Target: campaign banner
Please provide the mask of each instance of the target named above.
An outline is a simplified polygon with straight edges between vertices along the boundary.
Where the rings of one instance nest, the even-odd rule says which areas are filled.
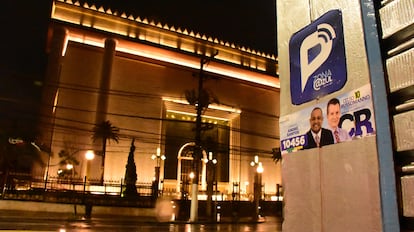
[[[283,154],[293,152],[300,150],[314,148],[333,144],[341,142],[346,142],[365,137],[375,135],[375,125],[371,89],[369,83],[359,88],[331,99],[325,102],[317,102],[315,105],[289,115],[282,116],[280,119],[280,149]]]
[[[340,89],[344,86],[347,80],[347,72],[345,52],[343,27],[342,18],[342,12],[339,10],[331,10],[320,17],[304,28],[293,34],[289,42],[290,72],[290,82],[291,98],[292,104],[299,105],[327,95]]]

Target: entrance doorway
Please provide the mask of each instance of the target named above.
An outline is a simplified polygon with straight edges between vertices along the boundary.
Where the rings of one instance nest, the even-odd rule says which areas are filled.
[[[195,142],[190,142],[183,145],[179,150],[177,158],[178,163],[177,166],[177,192],[183,192],[184,194],[189,192],[189,187],[191,184],[191,180],[190,175],[193,171],[193,157],[195,145]],[[206,163],[202,161],[207,159],[207,155],[205,151],[206,150],[202,150],[203,159],[198,162],[201,162],[201,171],[199,176],[193,178],[199,178],[199,183],[201,183],[201,190],[206,190]]]

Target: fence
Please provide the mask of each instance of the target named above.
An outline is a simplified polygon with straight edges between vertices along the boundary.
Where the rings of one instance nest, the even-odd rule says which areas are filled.
[[[118,180],[104,180],[103,184],[99,179],[88,179],[64,177],[50,177],[45,180],[42,176],[37,176],[33,177],[29,174],[15,173],[9,173],[7,184],[1,183],[2,188],[4,185],[3,194],[11,194],[17,191],[24,193],[21,191],[32,192],[67,192],[96,195],[117,196],[122,197],[122,194],[125,189],[125,185],[122,179]],[[181,195],[175,192],[175,189],[169,189],[159,190],[159,193],[155,193],[156,191],[154,183],[149,182],[140,182],[135,185],[139,196],[156,198],[157,196],[162,195],[176,199],[187,199],[186,195]],[[234,187],[230,193],[220,192],[215,191],[213,198],[220,201],[230,200],[253,201],[253,194],[244,192],[241,192],[237,185],[238,183],[233,183]],[[266,193],[264,184],[262,186],[260,199],[267,201],[283,201],[283,189],[281,185],[277,185],[276,193]],[[207,198],[206,192],[199,192],[199,199]]]
[[[41,177],[32,177],[28,174],[16,173],[10,173],[4,186],[6,191],[19,190],[38,190],[42,189],[45,191],[71,191],[87,193],[110,195],[121,195],[125,187],[123,180],[105,180],[102,182],[97,179],[68,178],[54,177],[48,177],[46,180]],[[152,196],[152,192],[153,184],[151,183],[142,182],[136,184],[137,191],[140,196]]]
[[[122,180],[117,181],[111,180],[110,181],[90,180],[75,178],[68,178],[50,177],[45,180],[40,177],[32,177],[28,174],[14,173],[10,173],[7,178],[7,181],[3,181],[2,185],[3,189],[2,194],[3,199],[27,200],[36,201],[55,202],[77,204],[82,204],[92,200],[94,205],[110,205],[125,206],[148,207],[152,207],[155,199],[153,192],[153,183],[137,183],[136,187],[138,195],[134,198],[128,197],[123,197],[123,193],[125,186]],[[6,178],[0,178],[3,180]]]

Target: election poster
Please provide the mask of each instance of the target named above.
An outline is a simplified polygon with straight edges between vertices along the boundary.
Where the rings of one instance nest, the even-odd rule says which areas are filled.
[[[359,88],[341,95],[332,98],[326,101],[318,101],[312,106],[285,116],[280,117],[280,147],[282,154],[290,153],[300,150],[329,145],[337,143],[350,141],[368,136],[374,136],[376,132],[375,127],[374,115],[372,97],[370,85],[367,84]],[[318,133],[321,140],[320,144],[316,145],[315,137]]]

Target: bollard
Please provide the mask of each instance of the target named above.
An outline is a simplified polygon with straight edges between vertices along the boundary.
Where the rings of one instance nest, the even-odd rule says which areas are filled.
[[[92,203],[88,202],[85,204],[85,218],[90,219],[92,214],[92,210],[93,206]]]

